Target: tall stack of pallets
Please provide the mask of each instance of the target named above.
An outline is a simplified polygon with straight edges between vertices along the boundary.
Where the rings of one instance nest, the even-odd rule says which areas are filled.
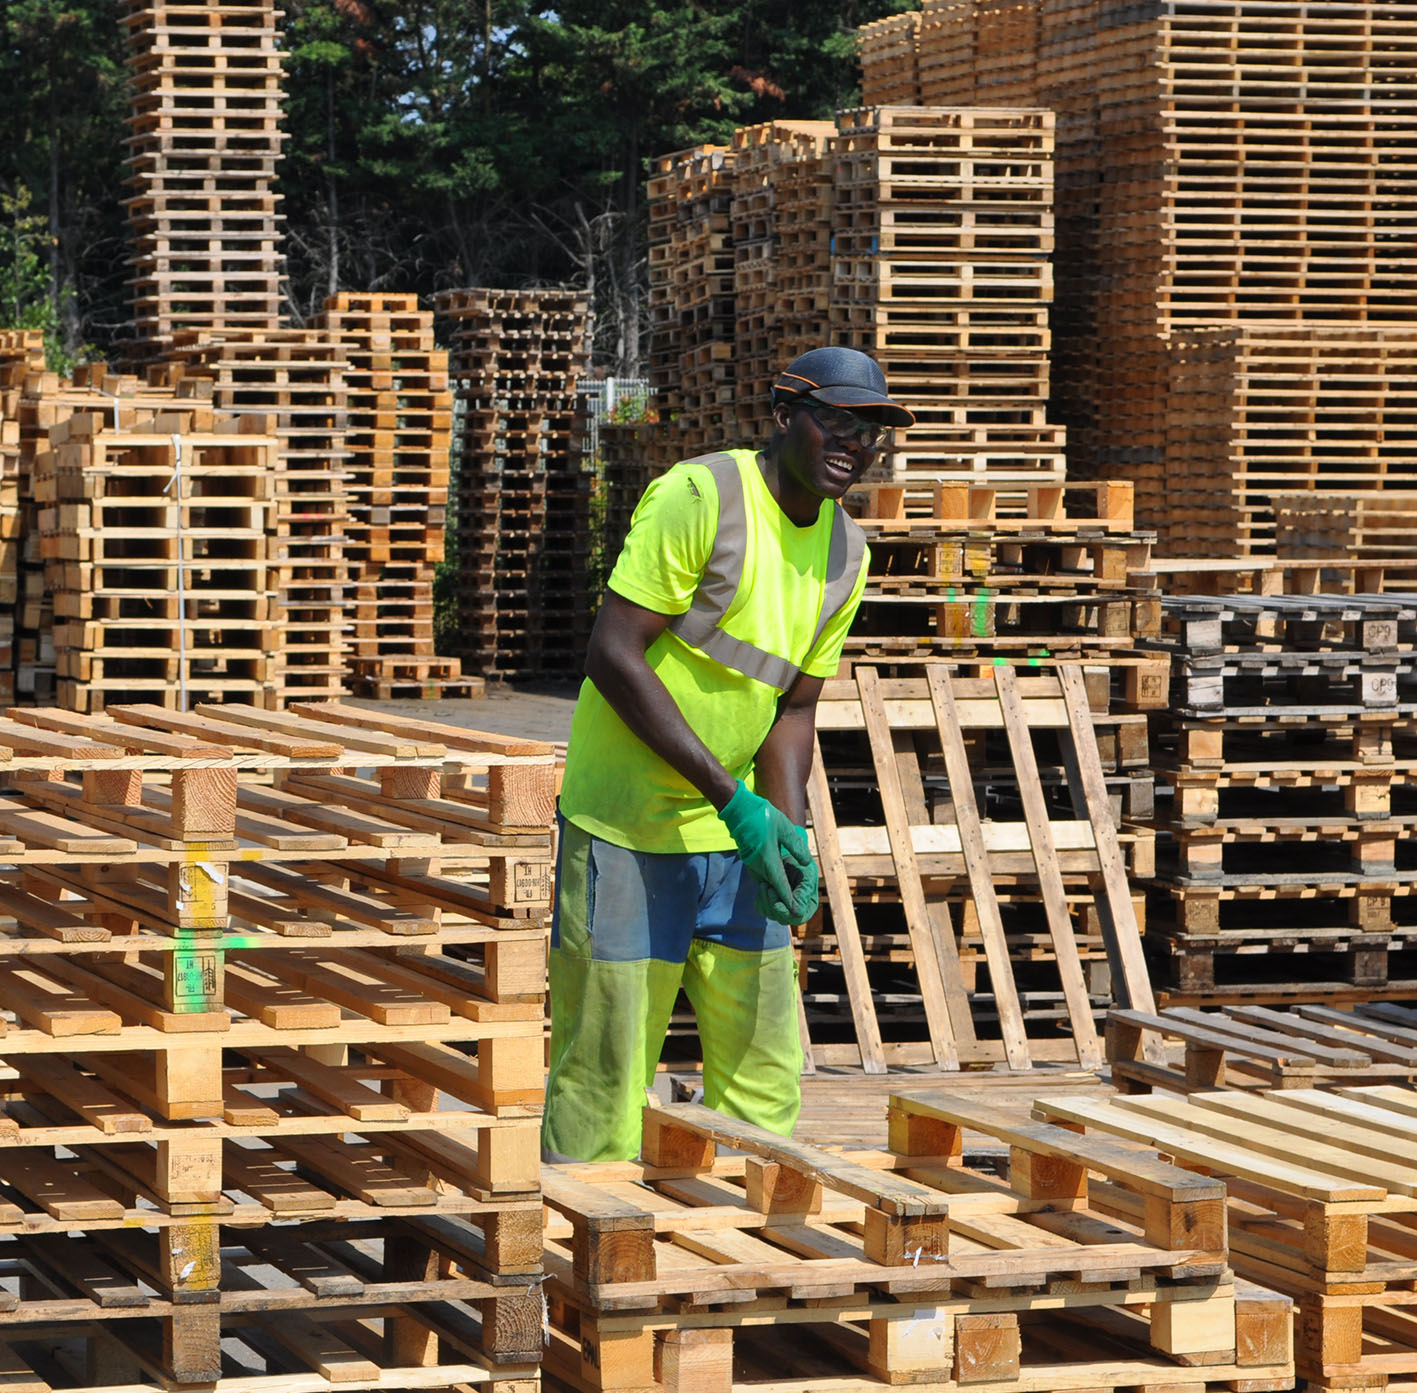
[[[1069,462],[1075,476],[1136,480],[1140,516],[1171,550],[1220,554],[1271,546],[1268,529],[1240,525],[1252,516],[1221,508],[1199,543],[1173,507],[1195,510],[1171,451],[1178,438],[1192,467],[1202,446],[1174,413],[1176,372],[1190,380],[1195,367],[1186,344],[1197,330],[1254,321],[1257,328],[1238,371],[1269,371],[1266,342],[1281,323],[1286,341],[1271,366],[1284,377],[1307,339],[1314,363],[1298,390],[1319,396],[1332,331],[1345,329],[1357,340],[1372,326],[1411,326],[1417,309],[1411,289],[1417,224],[1417,113],[1393,98],[1417,77],[1417,19],[1409,7],[1378,0],[1317,4],[1283,0],[1257,7],[1238,0],[1163,0],[1147,7],[1093,0],[1049,0],[1014,9],[1016,100],[1031,52],[1036,102],[1057,112],[1060,299],[1054,317],[1055,415],[1069,430]],[[922,100],[986,103],[997,99],[982,46],[1004,20],[999,0],[927,0],[917,35]],[[1355,448],[1381,446],[1383,423],[1368,416],[1350,421],[1341,438],[1312,445],[1320,471],[1340,475]],[[1204,466],[1207,476],[1224,474],[1230,453],[1250,449],[1240,422],[1212,442]],[[1383,353],[1374,348],[1370,365],[1381,374]],[[1384,475],[1372,487],[1405,487]],[[876,46],[865,44],[862,59],[875,62]]]
[[[0,838],[4,1005],[0,1051],[14,1080],[2,1107],[0,1262],[24,1278],[0,1294],[0,1346],[7,1380],[17,1388],[385,1388],[468,1386],[509,1393],[534,1388],[541,1345],[539,1152],[546,875],[553,766],[550,748],[316,703],[295,717],[232,704],[185,714],[150,706],[115,707],[104,717],[33,708],[0,723],[0,775],[7,789]]]
[[[134,241],[134,318],[139,352],[185,328],[275,329],[280,323],[281,224],[274,178],[283,143],[281,69],[275,0],[214,5],[198,0],[127,0],[126,15],[135,98],[128,141],[131,196],[126,207]]]
[[[273,679],[275,640],[267,543],[276,444],[268,418],[254,414],[238,420],[214,414],[207,401],[173,402],[161,415],[136,417],[115,430],[107,413],[76,412],[52,427],[33,464],[33,487],[46,591],[53,601],[57,699],[70,711],[95,712],[115,701],[146,701],[163,708],[194,700],[268,701]]]
[[[465,665],[486,679],[530,678],[579,672],[589,631],[587,580],[591,558],[589,516],[591,477],[584,471],[575,387],[586,361],[588,303],[573,291],[466,290],[442,293],[436,306],[451,328],[450,372],[461,411],[457,476],[456,614],[459,651]]]
[[[436,656],[433,645],[434,581],[437,564],[444,559],[452,412],[447,352],[433,347],[433,313],[420,310],[415,295],[363,295],[344,292],[328,299],[317,326],[342,344],[348,355],[346,444],[350,494],[347,557],[353,601],[349,665],[355,693],[373,697],[454,695],[466,690],[457,659]]]
[[[52,591],[35,487],[35,460],[49,445],[51,431],[61,429],[75,413],[97,414],[115,431],[133,425],[139,415],[184,408],[168,389],[149,386],[133,375],[111,373],[101,361],[78,367],[71,382],[43,369],[42,357],[35,370],[26,373],[19,402],[20,444],[19,467],[20,549],[20,588],[15,651],[16,696],[24,700],[55,700],[57,655],[54,637],[54,618],[87,618],[83,603],[68,612]]]
[[[792,358],[827,341],[828,299],[827,285],[831,262],[832,155],[836,128],[831,122],[776,122],[740,129],[734,135],[732,218],[736,333],[734,358],[736,434],[725,443],[750,445],[770,432],[770,387],[777,372]]]
[[[655,462],[666,463],[722,446],[726,434],[737,430],[735,413],[737,317],[733,231],[734,168],[738,152],[729,146],[700,145],[655,160],[648,187],[649,237],[650,382],[658,400],[661,420],[672,422],[678,445],[664,441],[671,458]]]
[[[209,379],[215,404],[226,412],[272,414],[280,447],[271,478],[270,559],[281,648],[270,699],[274,705],[339,695],[345,688],[349,567],[346,555],[350,497],[345,434],[348,405],[345,378],[349,365],[345,347],[323,330],[211,331],[179,332],[168,352],[169,376]]]
[[[921,19],[921,11],[914,10],[870,22],[857,31],[863,72],[861,98],[863,106],[920,105],[921,101],[917,46],[917,33]]]
[[[1412,906],[1417,877],[1409,839],[1414,761],[1410,699],[1417,660],[1417,611],[1409,595],[1252,594],[1162,598],[1162,631],[1146,644],[1171,656],[1172,690],[1169,709],[1154,713],[1152,736],[1157,779],[1158,877],[1152,884],[1146,943],[1164,999],[1185,1006],[1216,1000],[1247,1002],[1341,1001],[1410,994],[1417,974],[1417,913]]]
[[[915,412],[916,423],[877,464],[898,475],[915,471],[977,480],[1059,481],[1064,476],[1063,431],[1047,421],[1049,304],[1052,298],[1052,115],[1045,111],[892,107],[840,112],[833,226],[832,340],[870,351],[884,370],[893,396]]]
[[[1172,336],[1166,453],[1172,473],[1167,491],[1165,538],[1169,550],[1197,555],[1274,554],[1278,547],[1275,494],[1340,488],[1381,506],[1386,497],[1417,499],[1416,416],[1417,327],[1239,325],[1176,331]]]
[[[26,464],[21,421],[25,383],[31,374],[44,372],[44,349],[42,332],[37,330],[0,330],[0,695],[13,702],[16,692],[16,626],[19,614],[24,539],[21,508],[22,474]]]

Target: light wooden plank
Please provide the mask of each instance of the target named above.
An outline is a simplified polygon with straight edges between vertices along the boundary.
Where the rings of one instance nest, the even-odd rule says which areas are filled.
[[[949,963],[941,959],[925,901],[918,865],[915,860],[889,725],[876,687],[877,671],[868,665],[859,665],[855,674],[891,846],[892,857],[913,954],[929,1036],[937,1064],[944,1069],[958,1069],[959,1059],[948,998],[951,993],[966,997],[956,958],[954,981],[949,980]],[[1027,1066],[1026,1041],[1021,1056]]]
[[[853,901],[852,886],[842,858],[835,817],[818,738],[814,740],[814,755],[807,785],[807,795],[822,879],[826,886],[862,1067],[868,1074],[883,1074],[887,1071],[882,1040]]]

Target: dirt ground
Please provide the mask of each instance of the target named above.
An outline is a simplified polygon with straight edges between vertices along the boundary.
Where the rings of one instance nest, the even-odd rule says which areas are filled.
[[[562,684],[538,684],[513,687],[502,684],[489,688],[486,698],[465,700],[400,700],[382,701],[353,699],[352,704],[375,710],[522,738],[543,740],[562,745],[567,741],[579,682]]]

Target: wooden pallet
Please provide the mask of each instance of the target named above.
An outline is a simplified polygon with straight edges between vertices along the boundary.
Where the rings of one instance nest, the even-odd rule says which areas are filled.
[[[953,680],[937,666],[923,680],[883,681],[872,667],[857,667],[854,684],[828,684],[818,709],[818,747],[808,790],[814,841],[855,1029],[842,1061],[879,1073],[894,1064],[927,1063],[946,1070],[987,1062],[1021,1069],[1056,1050],[1086,1064],[1101,1058],[1065,888],[1065,876],[1089,884],[1121,1001],[1145,1009],[1151,998],[1120,845],[1109,806],[1081,674],[1065,667],[1056,678],[1017,679],[1009,667],[995,668],[993,680]],[[864,874],[894,879],[913,951],[915,982],[927,1035],[907,1041],[883,1041],[872,982],[860,942],[856,878]],[[1000,880],[1029,885],[1045,906],[1070,1029],[1054,1043],[1031,1038],[1026,1028],[997,900]],[[950,882],[967,883],[977,912],[1000,1038],[979,1038],[947,907]],[[991,729],[1004,731],[1011,776],[1007,785],[1019,802],[979,805],[969,748]],[[1075,817],[1057,821],[1044,803],[1034,732],[1055,739]],[[864,733],[879,806],[862,799],[861,783],[839,777],[842,731]],[[809,1059],[835,1063],[835,1053],[810,1040]],[[811,995],[810,938],[805,993]]]
[[[316,325],[341,341],[349,354],[347,445],[350,494],[347,555],[352,586],[350,664],[355,693],[387,700],[394,695],[430,698],[467,693],[456,658],[436,659],[433,643],[433,582],[437,564],[443,560],[453,399],[448,384],[448,352],[434,348],[432,312],[419,310],[416,295],[358,295],[346,291],[329,298]]]
[[[450,325],[452,379],[461,414],[457,483],[459,515],[456,596],[458,653],[467,669],[491,680],[559,675],[579,669],[589,631],[588,609],[590,476],[583,471],[575,385],[586,349],[586,302],[571,292],[475,290],[441,293],[436,307]]]
[[[289,701],[337,698],[345,689],[345,590],[350,577],[344,548],[350,501],[347,476],[348,360],[344,346],[322,330],[196,331],[178,333],[166,356],[173,378],[195,377],[210,380],[216,405],[231,411],[269,410],[277,413],[278,461],[272,483],[273,511],[269,555],[282,643],[269,701],[277,710]]]
[[[1223,1087],[1307,1088],[1379,1082],[1411,1082],[1417,1068],[1417,1014],[1396,1003],[1365,1003],[1351,1009],[1300,1005],[1286,1011],[1259,1006],[1233,1006],[1215,1012],[1176,1007],[1154,1014],[1122,1010],[1109,1012],[1106,1039],[1111,1076],[1123,1093],[1148,1092],[1158,1087],[1181,1093]],[[1140,1057],[1144,1031],[1155,1031],[1171,1047],[1166,1064],[1153,1064]]]
[[[646,1109],[644,1161],[613,1167],[544,1167],[551,1335],[546,1372],[574,1389],[735,1391],[766,1386],[755,1325],[770,1333],[775,1386],[872,1388],[905,1383],[937,1390],[1107,1387],[1131,1383],[1203,1388],[1222,1378],[1252,1377],[1255,1386],[1287,1387],[1292,1376],[1287,1301],[1234,1286],[1225,1267],[1222,1187],[1116,1147],[1092,1144],[1060,1129],[1027,1124],[985,1104],[931,1096],[891,1098],[890,1150],[839,1154],[791,1142],[693,1105]],[[1086,1171],[1095,1169],[1146,1201],[1146,1224],[1125,1229],[1095,1220],[1087,1196]],[[1011,1148],[1010,1181],[968,1164],[960,1143],[963,1126]]]
[[[47,590],[60,621],[54,626],[58,696],[72,710],[94,711],[120,696],[175,704],[179,698],[264,700],[271,689],[276,648],[265,537],[274,511],[268,492],[278,446],[268,417],[213,417],[209,408],[137,421],[115,433],[104,414],[72,414],[49,431],[50,448],[37,454],[32,481]]]
[[[282,217],[275,209],[275,164],[283,148],[281,71],[275,0],[250,5],[223,24],[209,23],[200,6],[127,0],[123,15],[134,94],[127,145],[132,195],[127,201],[132,247],[135,358],[150,356],[153,345],[186,328],[276,330],[281,323]],[[209,191],[212,175],[220,176],[223,195],[194,210],[189,195]]]
[[[1227,1090],[1121,1098],[1103,1104],[1077,1099],[1039,1098],[1035,1116],[1163,1152],[1175,1164],[1223,1180],[1228,1196],[1230,1259],[1236,1272],[1296,1299],[1295,1364],[1307,1387],[1325,1390],[1402,1387],[1417,1364],[1417,1348],[1407,1311],[1412,1283],[1410,1229],[1417,1179],[1409,1160],[1413,1120],[1409,1087],[1342,1087],[1331,1093],[1300,1089],[1269,1093]],[[1130,1197],[1092,1190],[1098,1205],[1134,1222],[1140,1211]]]
[[[267,1371],[372,1386],[440,1386],[392,1372],[413,1365],[520,1390],[536,1356],[539,1118],[543,1073],[544,957],[554,765],[549,747],[320,702],[285,714],[242,705],[112,707],[101,717],[18,707],[0,725],[0,891],[1,1091],[0,1263],[39,1263],[23,1299],[0,1312],[0,1345],[24,1351],[55,1324],[81,1342],[108,1302],[139,1324],[107,1333],[86,1355],[102,1363],[116,1347],[162,1385],[243,1383],[220,1359],[237,1348],[271,1354]],[[306,1278],[296,1288],[248,1269],[294,1263]],[[302,1221],[298,1243],[272,1224]]]

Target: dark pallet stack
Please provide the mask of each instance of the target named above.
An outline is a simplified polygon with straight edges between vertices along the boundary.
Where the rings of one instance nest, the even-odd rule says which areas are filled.
[[[738,324],[732,218],[736,149],[704,144],[655,159],[648,186],[649,232],[649,375],[662,420],[674,423],[677,444],[668,439],[662,445],[673,457],[653,461],[657,466],[723,446],[727,434],[736,434],[735,394],[739,379],[735,357]]]
[[[835,125],[820,121],[777,121],[737,130],[732,139],[733,169],[732,222],[736,311],[734,419],[724,424],[732,444],[753,444],[770,431],[770,388],[775,375],[788,360],[827,341]]]
[[[167,355],[167,376],[176,381],[189,376],[212,382],[214,404],[225,411],[271,413],[281,446],[271,482],[270,559],[280,637],[280,652],[270,699],[273,705],[338,696],[345,690],[348,643],[347,628],[349,481],[345,435],[348,406],[345,378],[349,365],[345,348],[321,330],[231,331],[189,331],[176,335]]]
[[[341,344],[348,355],[346,447],[350,497],[346,557],[350,570],[352,632],[348,661],[354,693],[372,698],[458,696],[469,691],[457,659],[435,655],[433,586],[437,564],[444,559],[452,412],[447,352],[433,346],[433,313],[419,309],[415,295],[371,295],[343,292],[328,299],[317,326]]]
[[[1359,341],[1371,326],[1411,326],[1417,314],[1412,291],[1417,223],[1417,113],[1403,97],[1417,76],[1417,18],[1410,6],[1382,0],[1280,0],[1257,6],[1238,0],[1052,0],[1010,7],[997,0],[938,0],[923,7],[916,44],[922,102],[993,104],[1003,91],[1056,112],[1059,298],[1054,311],[1054,417],[1068,428],[1068,463],[1073,476],[1136,481],[1139,515],[1170,552],[1224,555],[1267,540],[1250,515],[1197,539],[1186,518],[1188,481],[1170,454],[1177,443],[1200,478],[1224,478],[1230,452],[1252,448],[1237,421],[1227,437],[1198,442],[1175,415],[1171,372],[1186,369],[1187,340],[1198,331],[1253,321],[1256,334],[1244,368],[1289,372],[1291,353],[1262,347],[1269,330],[1282,324],[1290,341],[1323,347],[1322,330],[1345,330]],[[1337,475],[1356,448],[1377,456],[1385,443],[1380,413],[1354,413],[1335,440],[1310,443]],[[1324,374],[1316,369],[1300,390],[1320,393]],[[1369,365],[1381,374],[1383,352],[1374,344]],[[876,63],[879,45],[865,44],[862,60]],[[1385,475],[1364,487],[1405,486]]]
[[[1152,745],[1158,784],[1158,878],[1152,885],[1147,945],[1164,999],[1184,1006],[1210,1001],[1334,1003],[1408,994],[1417,979],[1417,869],[1409,833],[1417,810],[1409,795],[1417,754],[1411,732],[1417,657],[1417,602],[1402,595],[1251,595],[1163,598],[1161,635],[1147,645],[1169,655],[1172,665],[1171,706],[1153,718]]]
[[[20,619],[21,579],[25,571],[43,569],[23,567],[22,512],[22,468],[26,462],[21,423],[22,401],[27,377],[44,371],[43,334],[38,330],[0,330],[0,700],[13,701],[16,695],[16,627]],[[36,608],[45,601],[42,584],[35,589]]]
[[[587,361],[587,301],[571,291],[478,289],[446,292],[437,297],[437,312],[448,321],[452,386],[461,410],[456,471],[458,547],[456,562],[457,651],[467,669],[490,681],[564,675],[580,671],[590,622],[586,583],[591,563],[589,513],[592,478],[584,469],[575,388]]]
[[[213,5],[201,0],[126,0],[126,19],[135,98],[127,144],[132,196],[126,203],[133,240],[133,300],[138,352],[184,328],[275,329],[281,321],[281,218],[275,186],[276,166],[282,151],[282,75],[275,0]]]

